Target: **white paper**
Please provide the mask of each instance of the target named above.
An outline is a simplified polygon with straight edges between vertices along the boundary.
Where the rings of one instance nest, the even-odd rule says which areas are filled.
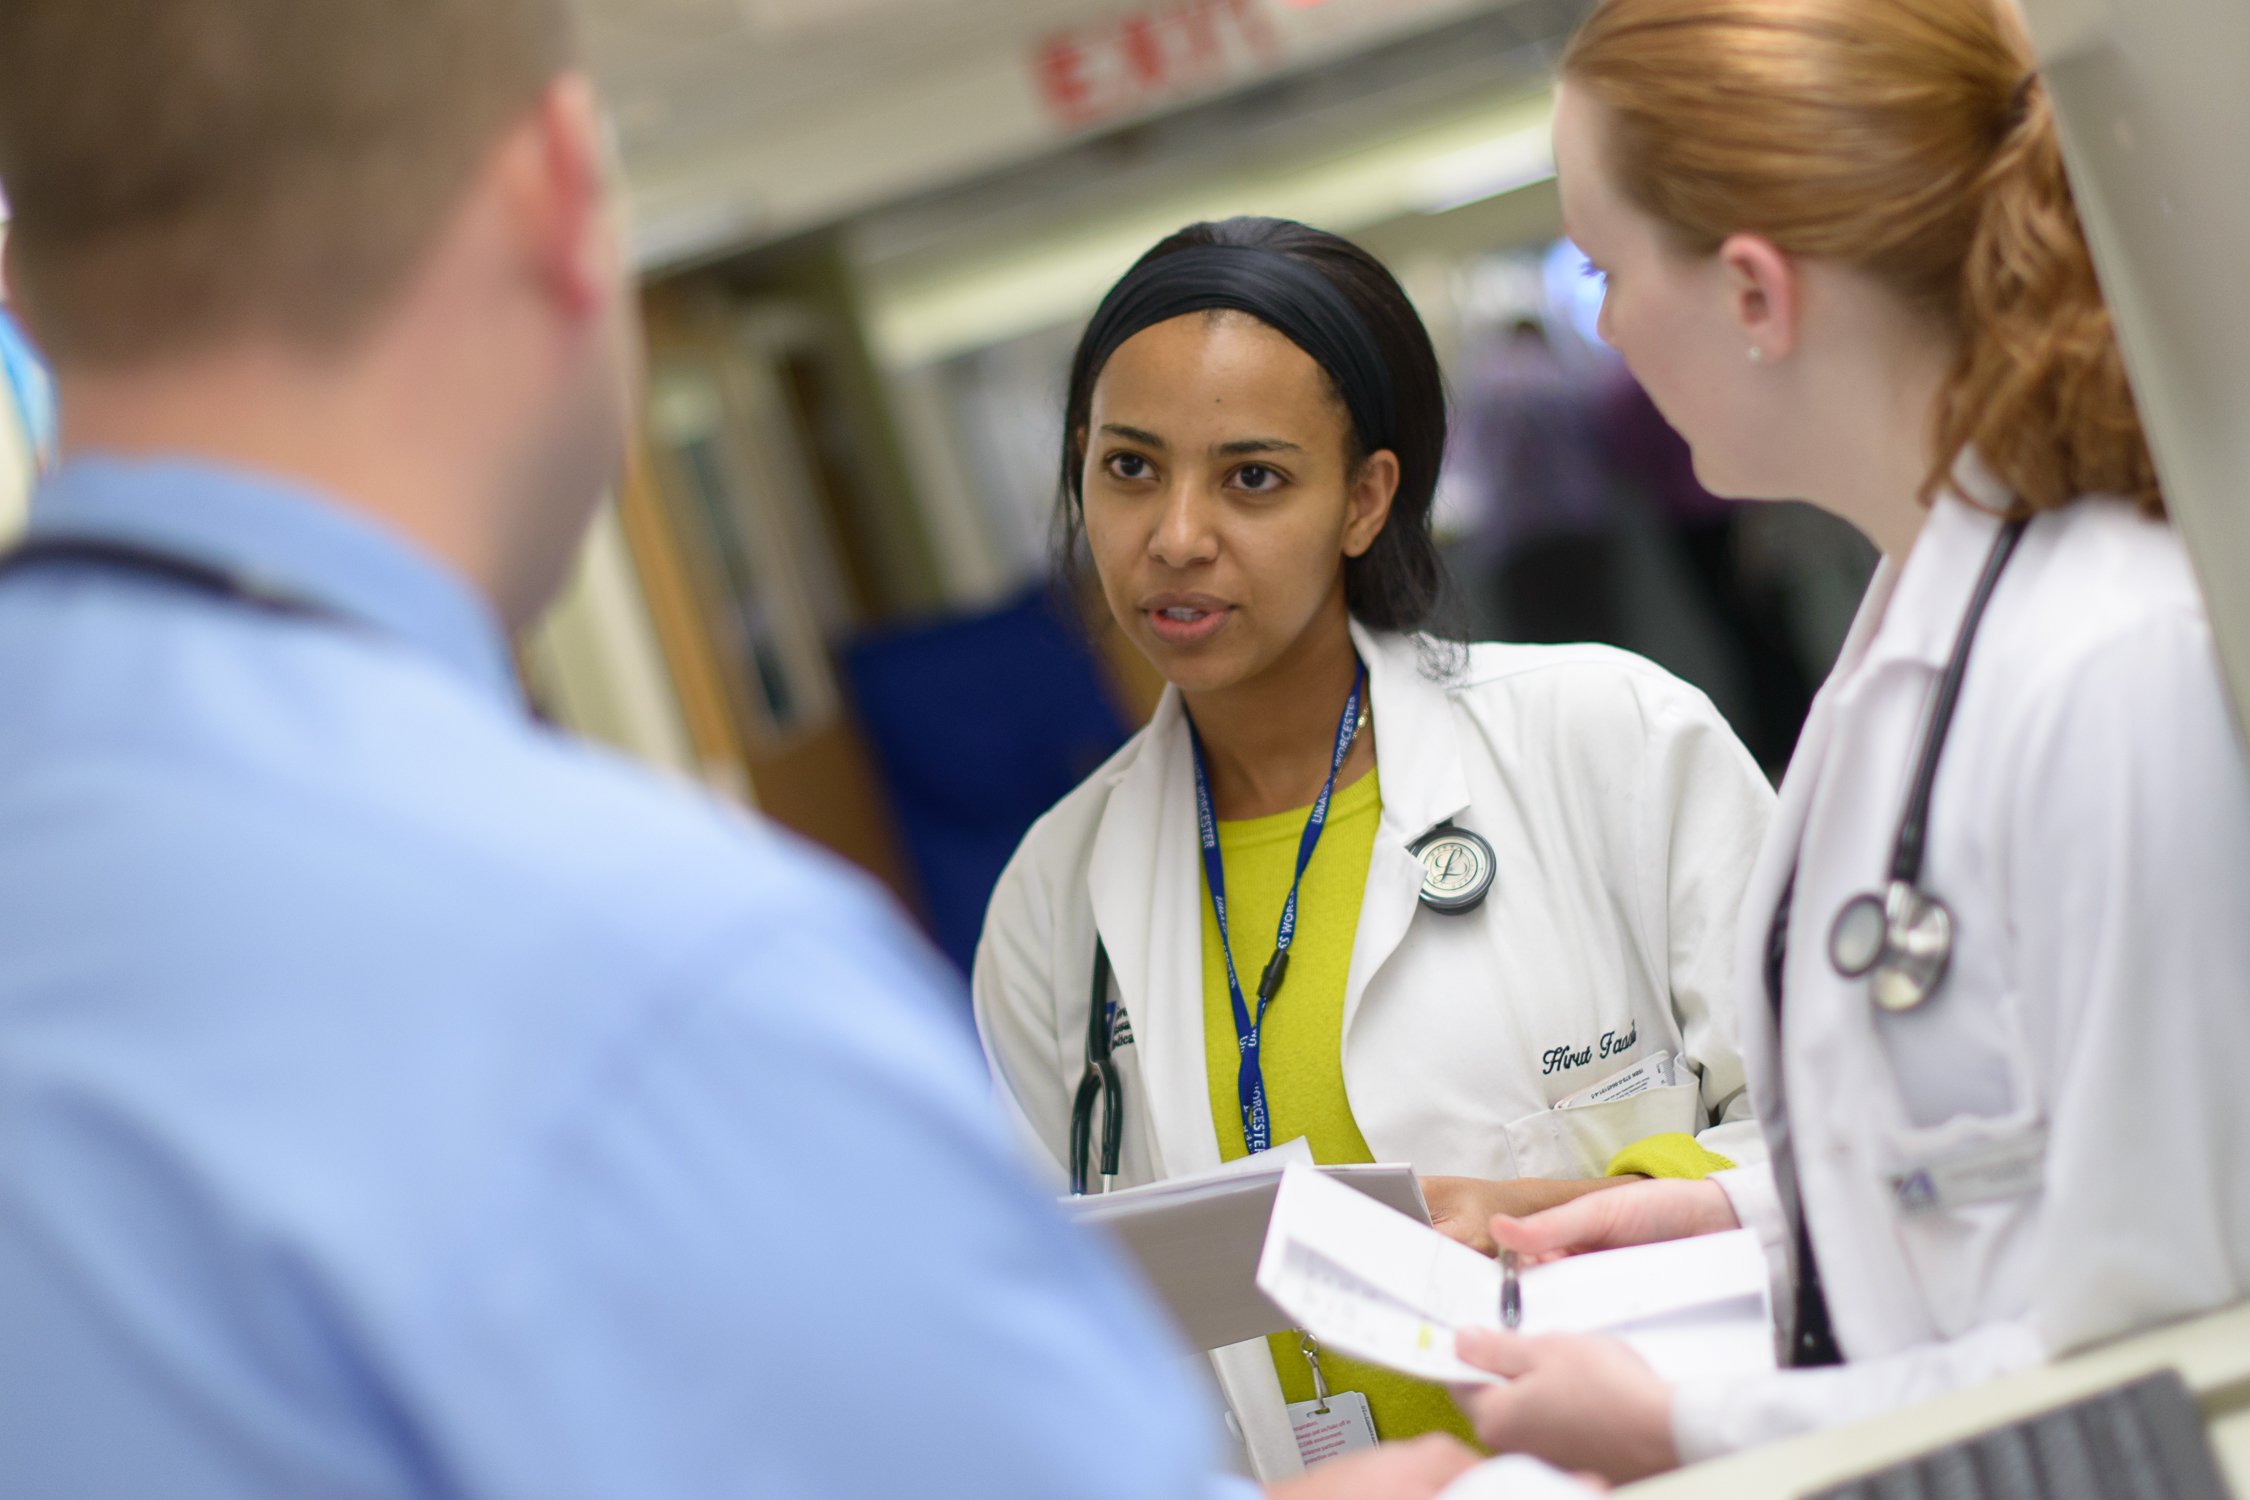
[[[1498,1328],[1501,1273],[1495,1261],[1304,1168],[1285,1172],[1258,1267],[1257,1284],[1269,1299],[1327,1347],[1422,1378],[1453,1383],[1495,1383],[1501,1378],[1465,1365],[1453,1355],[1455,1333],[1469,1327]],[[1771,1370],[1775,1363],[1765,1258],[1754,1232],[1737,1231],[1568,1258],[1523,1272],[1521,1333],[1590,1332],[1617,1335],[1667,1379]]]
[[[1610,1075],[1555,1102],[1551,1108],[1561,1110],[1610,1103],[1634,1097],[1657,1088],[1674,1086],[1677,1081],[1672,1055],[1668,1052],[1660,1052],[1631,1067]]]
[[[1064,1198],[1060,1203],[1075,1218],[1113,1236],[1137,1266],[1188,1342],[1198,1349],[1211,1349],[1295,1327],[1295,1323],[1257,1288],[1256,1273],[1276,1195],[1287,1169],[1301,1170],[1386,1206],[1384,1212],[1404,1225],[1427,1225],[1429,1215],[1415,1174],[1405,1163],[1314,1167],[1309,1146],[1299,1139],[1207,1172],[1104,1194]]]

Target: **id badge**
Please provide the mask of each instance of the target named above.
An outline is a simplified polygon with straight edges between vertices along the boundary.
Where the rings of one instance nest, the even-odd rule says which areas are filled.
[[[1299,1454],[1307,1471],[1331,1459],[1376,1446],[1377,1438],[1367,1398],[1359,1392],[1343,1391],[1286,1406]]]
[[[2043,1187],[2047,1150],[2047,1131],[2042,1127],[2017,1137],[1963,1151],[1891,1175],[1888,1181],[1901,1215],[1913,1217],[2022,1198],[2039,1191]]]
[[[1655,1089],[1676,1086],[1678,1078],[1670,1052],[1660,1052],[1620,1072],[1611,1075],[1554,1103],[1552,1109],[1561,1110],[1605,1104],[1635,1097]]]

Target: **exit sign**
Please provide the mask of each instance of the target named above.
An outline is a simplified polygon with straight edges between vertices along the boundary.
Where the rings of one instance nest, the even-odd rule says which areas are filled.
[[[1044,105],[1059,124],[1074,130],[1128,117],[1262,75],[1283,62],[1287,50],[1267,0],[1170,0],[1046,37],[1034,50],[1033,68]],[[1324,0],[1285,0],[1294,8],[1321,4]]]

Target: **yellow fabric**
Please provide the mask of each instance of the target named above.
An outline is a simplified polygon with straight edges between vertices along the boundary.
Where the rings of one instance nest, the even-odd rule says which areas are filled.
[[[1341,1072],[1341,1034],[1347,976],[1381,807],[1378,777],[1371,772],[1335,794],[1323,834],[1300,889],[1297,922],[1286,978],[1264,1021],[1260,1049],[1273,1144],[1305,1136],[1322,1164],[1366,1163],[1374,1159],[1351,1113]],[[1256,981],[1271,953],[1309,807],[1263,818],[1219,823],[1219,834],[1229,909],[1229,936],[1247,1001],[1254,1006]],[[1443,1388],[1324,1351],[1320,1365],[1330,1392],[1357,1391],[1367,1397],[1379,1437],[1394,1441],[1437,1430],[1472,1439],[1468,1424]],[[1218,930],[1205,889],[1202,919],[1205,1033],[1209,1096],[1223,1160],[1246,1155],[1237,1091],[1238,1047]],[[1294,1332],[1269,1339],[1285,1397],[1290,1403],[1314,1398],[1312,1376]]]
[[[1626,1147],[1610,1160],[1605,1169],[1605,1176],[1640,1175],[1655,1178],[1701,1179],[1715,1172],[1733,1168],[1736,1164],[1727,1158],[1704,1148],[1693,1136],[1683,1133],[1666,1133],[1645,1138]]]

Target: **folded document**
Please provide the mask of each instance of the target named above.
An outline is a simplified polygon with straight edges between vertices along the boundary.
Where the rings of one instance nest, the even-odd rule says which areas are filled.
[[[1488,1384],[1501,1378],[1467,1365],[1454,1356],[1455,1333],[1469,1327],[1499,1328],[1502,1273],[1498,1263],[1309,1169],[1293,1166],[1283,1175],[1255,1280],[1267,1297],[1326,1347],[1429,1380]],[[1626,1341],[1666,1379],[1772,1370],[1775,1360],[1765,1255],[1752,1231],[1731,1232],[1578,1256],[1528,1269],[1520,1276],[1521,1333],[1602,1332]]]

